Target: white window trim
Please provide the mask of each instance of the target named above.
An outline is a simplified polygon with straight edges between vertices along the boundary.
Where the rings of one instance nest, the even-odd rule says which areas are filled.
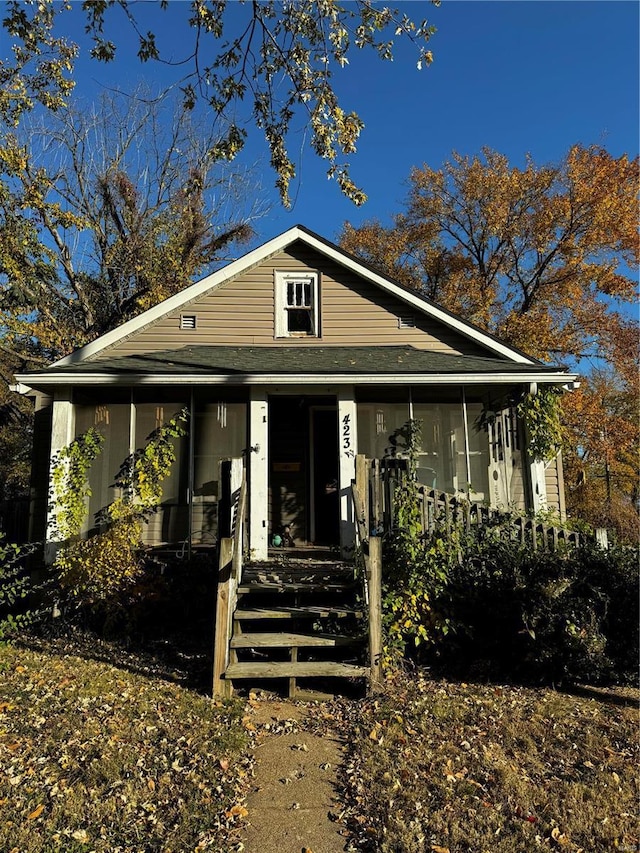
[[[319,317],[319,272],[306,270],[298,272],[275,270],[275,338],[318,338],[320,326]],[[286,285],[292,281],[307,281],[311,283],[312,297],[312,310],[313,332],[307,335],[288,332],[286,298]]]

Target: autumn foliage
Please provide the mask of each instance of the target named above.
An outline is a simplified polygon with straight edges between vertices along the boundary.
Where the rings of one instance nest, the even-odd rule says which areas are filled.
[[[602,147],[574,145],[559,164],[538,165],[528,156],[523,168],[512,167],[505,156],[486,148],[479,157],[456,154],[438,170],[427,165],[412,169],[404,212],[397,214],[389,228],[374,220],[358,228],[345,224],[340,240],[342,247],[525,352],[543,360],[564,363],[587,375],[594,365],[607,368],[609,380],[590,378],[579,395],[569,395],[564,402],[572,509],[596,524],[602,515],[593,511],[605,456],[611,491],[624,507],[610,522],[626,535],[629,518],[637,518],[637,463],[631,461],[637,442],[637,326],[626,307],[635,301],[638,258],[638,159],[615,158]],[[606,440],[598,436],[607,421]],[[610,446],[604,455],[603,440]]]

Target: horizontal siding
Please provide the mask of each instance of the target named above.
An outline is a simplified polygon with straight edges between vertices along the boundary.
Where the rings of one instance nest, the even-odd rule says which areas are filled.
[[[280,343],[287,346],[348,345],[409,345],[432,351],[472,355],[488,355],[486,350],[337,264],[302,244],[295,244],[287,251],[276,254],[259,265],[157,321],[99,354],[96,359],[156,351],[191,345],[270,346]],[[274,274],[276,270],[289,271],[320,270],[321,338],[275,338]],[[198,327],[194,330],[180,330],[180,314],[196,314]],[[414,319],[416,326],[412,329],[398,329],[398,316]]]
[[[549,463],[545,469],[545,480],[547,496],[547,501],[549,509],[558,513],[561,519],[564,519],[566,515],[564,497],[564,488],[562,466],[562,460],[559,455],[553,461]]]
[[[168,505],[164,504],[150,518],[147,524],[143,525],[142,536],[143,545],[154,546],[169,543],[183,543],[187,541],[188,535],[188,507],[184,505]]]

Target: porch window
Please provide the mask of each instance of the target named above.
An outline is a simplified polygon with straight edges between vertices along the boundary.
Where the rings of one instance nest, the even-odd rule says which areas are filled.
[[[399,432],[409,419],[409,411],[408,402],[400,403],[385,402],[381,403],[358,403],[357,415],[358,437],[358,452],[364,453],[370,458],[383,458],[392,455],[394,442],[398,439]]]
[[[383,458],[392,455],[394,444],[403,445],[402,429],[411,418],[421,422],[421,443],[417,459],[417,478],[426,486],[450,493],[468,495],[471,500],[479,502],[489,500],[489,443],[487,433],[476,429],[475,424],[481,411],[481,403],[463,403],[459,396],[457,401],[437,402],[358,402],[358,450],[370,458]]]
[[[118,496],[113,484],[121,465],[130,454],[130,403],[115,402],[97,403],[76,404],[75,437],[80,436],[90,428],[98,430],[104,437],[100,453],[92,464],[89,476],[91,492],[88,502],[88,514],[81,533],[86,535],[96,529],[96,521],[98,514]]]
[[[94,426],[104,437],[101,451],[92,464],[89,475],[91,495],[88,501],[88,516],[82,531],[84,536],[97,530],[97,517],[119,494],[113,483],[122,465],[135,450],[144,447],[150,434],[169,420],[186,405],[188,401],[152,402],[132,401],[129,388],[120,395],[114,392],[105,403],[94,393],[77,394],[75,407],[76,415],[75,432],[76,438]],[[176,458],[169,475],[162,483],[163,494],[160,508],[143,527],[142,535],[144,543],[155,544],[162,542],[185,540],[188,531],[186,498],[188,466],[186,457],[190,439],[184,437],[174,440]]]
[[[217,539],[217,505],[219,494],[219,465],[222,460],[241,456],[246,447],[246,404],[222,400],[218,401],[196,400],[193,422],[193,486],[191,531],[192,543],[198,545],[214,545]]]
[[[189,440],[187,436],[172,440],[176,457],[172,465],[168,476],[163,480],[161,506],[150,518],[147,524],[143,526],[143,541],[147,544],[156,544],[162,542],[178,542],[186,539],[188,528],[188,508],[186,499],[187,489],[188,465],[187,461]],[[134,448],[144,447],[150,435],[174,417],[183,408],[188,406],[188,399],[183,402],[137,402],[134,407],[135,425]]]
[[[488,475],[490,460],[488,433],[483,429],[478,429],[475,425],[479,420],[483,406],[479,403],[467,403],[467,408],[469,473],[468,477],[469,483],[469,495],[472,500],[479,501],[489,501],[489,479]]]
[[[275,272],[276,337],[319,337],[318,287],[318,273],[314,272],[297,274],[281,272]]]
[[[454,494],[466,491],[468,478],[467,474],[465,444],[465,429],[461,403],[447,403],[445,404],[414,404],[414,418],[421,421],[422,427],[421,449],[418,455],[418,478],[424,485]]]

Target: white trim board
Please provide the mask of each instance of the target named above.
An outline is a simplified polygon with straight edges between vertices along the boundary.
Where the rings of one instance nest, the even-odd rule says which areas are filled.
[[[312,374],[239,374],[227,375],[185,374],[139,374],[111,375],[91,372],[74,374],[64,373],[20,374],[16,377],[21,384],[37,388],[46,386],[64,384],[78,386],[94,385],[107,386],[172,385],[247,385],[342,385],[346,384],[381,385],[393,384],[400,385],[441,385],[516,384],[537,382],[541,384],[564,385],[576,380],[576,375],[563,372],[536,372],[532,369],[519,373],[488,373],[468,374],[462,373],[440,374],[341,374],[324,375]]]
[[[265,260],[270,256],[285,249],[298,240],[425,314],[437,320],[455,331],[513,362],[535,366],[539,362],[502,343],[489,334],[456,317],[428,300],[407,290],[391,280],[376,272],[335,246],[298,225],[291,228],[217,271],[190,286],[54,363],[52,367],[74,364],[96,355],[108,347],[117,343],[171,312],[177,310],[211,290],[216,288]]]

